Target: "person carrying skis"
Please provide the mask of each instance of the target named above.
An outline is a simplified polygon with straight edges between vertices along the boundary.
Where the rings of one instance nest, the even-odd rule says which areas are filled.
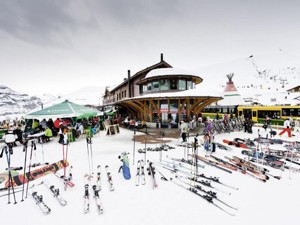
[[[284,122],[284,128],[279,134],[279,136],[282,136],[286,131],[288,133],[288,137],[292,137],[291,132],[291,127],[289,118],[287,118]]]

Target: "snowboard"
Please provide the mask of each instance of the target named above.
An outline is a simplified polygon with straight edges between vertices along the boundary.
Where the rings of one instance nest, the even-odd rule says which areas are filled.
[[[24,177],[24,174],[20,174],[18,175],[12,176],[12,184],[14,187],[19,186],[25,183],[27,183],[41,177],[51,173],[54,173],[59,170],[69,165],[68,161],[64,160],[61,160],[57,162],[43,167],[42,167],[29,172],[26,172]],[[10,183],[8,179],[8,175],[6,174],[0,174],[0,180],[2,180],[2,182],[0,182],[0,189],[3,188],[8,188],[8,187]]]

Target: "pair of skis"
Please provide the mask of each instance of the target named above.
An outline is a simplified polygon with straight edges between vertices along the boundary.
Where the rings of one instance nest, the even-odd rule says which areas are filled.
[[[153,164],[153,162],[148,161],[149,165],[147,169],[148,173],[148,176],[149,174],[152,178],[153,184],[153,189],[157,188],[158,186],[156,181],[155,172],[156,174],[155,168]]]
[[[145,185],[146,182],[145,177],[144,164],[144,160],[138,160],[137,165],[137,169],[136,180],[135,182],[136,186],[139,186],[140,184]]]
[[[51,208],[45,203],[43,199],[43,195],[39,195],[37,191],[33,190],[29,192],[29,195],[33,198],[35,202],[43,213],[46,215],[50,214],[51,210]],[[67,201],[61,196],[59,188],[55,188],[55,186],[44,182],[42,182],[52,193],[54,198],[56,199],[61,206],[65,206],[67,205]]]
[[[86,213],[90,212],[90,198],[89,187],[93,179],[92,189],[93,191],[93,198],[94,198],[98,213],[101,214],[104,212],[102,201],[101,201],[99,193],[101,190],[101,167],[99,164],[97,167],[97,171],[96,175],[93,175],[85,174],[84,197],[84,213]],[[109,186],[110,191],[114,191],[114,186],[110,170],[108,165],[106,165],[105,168],[107,175]]]
[[[89,188],[90,184],[94,178],[93,175],[84,174],[86,175],[84,176],[86,180],[84,187],[84,213],[86,213],[90,212],[90,199]],[[92,186],[93,194],[93,198],[94,198],[98,213],[101,214],[103,213],[103,206],[100,197],[99,193],[101,189],[101,185],[99,185],[99,181],[98,183],[97,180],[93,182]],[[97,174],[96,179],[98,179],[98,175]]]

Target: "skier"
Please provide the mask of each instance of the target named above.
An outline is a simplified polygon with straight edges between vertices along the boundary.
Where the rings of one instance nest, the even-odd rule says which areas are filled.
[[[291,127],[289,118],[287,118],[284,123],[284,128],[279,134],[279,136],[282,136],[286,131],[288,133],[288,137],[292,137],[291,132]]]

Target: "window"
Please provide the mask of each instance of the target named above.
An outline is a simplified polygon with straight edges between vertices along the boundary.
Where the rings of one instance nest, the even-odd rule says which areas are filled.
[[[282,108],[282,116],[290,116],[299,117],[300,115],[300,109],[296,109],[298,108],[295,109],[291,108],[292,109],[288,108]]]
[[[152,91],[152,83],[148,83],[147,86],[147,91],[150,92]]]
[[[187,81],[187,90],[195,88],[193,86],[193,82],[191,81]]]
[[[142,88],[142,93],[146,93],[147,91],[147,85],[143,85]]]
[[[177,80],[175,79],[171,79],[170,82],[170,89],[173,90],[177,90]]]
[[[177,89],[182,90],[186,90],[186,81],[182,79],[180,79],[178,83],[180,84],[178,86],[180,87]]]
[[[271,118],[277,118],[277,115],[279,115],[280,111],[272,110],[258,110],[258,118],[266,118],[267,116]]]
[[[160,90],[164,91],[165,90],[169,90],[169,80],[165,79],[161,79],[163,80],[160,80]]]
[[[152,83],[153,89],[153,91],[159,91],[159,81],[155,81]]]

